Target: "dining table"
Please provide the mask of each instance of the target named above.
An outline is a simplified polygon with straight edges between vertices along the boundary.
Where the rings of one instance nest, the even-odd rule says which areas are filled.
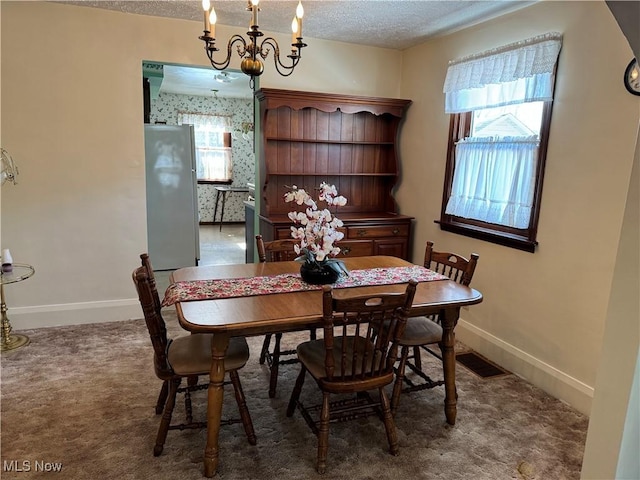
[[[223,405],[224,357],[231,337],[264,335],[270,333],[300,331],[322,326],[322,291],[320,286],[300,286],[299,274],[300,263],[292,261],[187,267],[176,270],[170,276],[170,284],[165,294],[164,305],[175,305],[180,326],[191,333],[212,333],[211,353],[212,359],[207,401],[207,437],[204,455],[204,476],[215,477],[219,461],[219,435]],[[455,425],[457,398],[455,380],[454,330],[462,307],[482,303],[482,293],[431,272],[434,276],[419,281],[411,310],[411,316],[438,314],[443,328],[442,351],[445,392],[444,409],[447,422]],[[396,257],[386,256],[363,256],[343,259],[352,277],[369,278],[364,272],[412,271],[417,268],[428,270]],[[371,294],[386,292],[403,292],[409,279],[401,283],[370,284],[364,283],[342,288],[339,282],[334,287],[333,294],[337,297],[355,294]],[[260,288],[261,284],[278,286],[272,289]],[[231,284],[233,292],[229,294],[218,294],[223,290],[229,290]]]

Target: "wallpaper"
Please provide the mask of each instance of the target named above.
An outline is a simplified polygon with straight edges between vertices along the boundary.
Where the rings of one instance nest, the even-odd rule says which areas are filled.
[[[178,112],[228,115],[232,115],[232,140],[233,186],[246,186],[247,182],[253,182],[255,169],[253,146],[253,131],[246,131],[246,124],[253,124],[253,109],[252,100],[248,99],[222,98],[160,93],[157,99],[151,99],[150,123],[162,122],[171,125],[177,125]],[[213,185],[198,185],[198,202],[200,223],[213,222],[216,192]],[[245,217],[243,200],[248,196],[243,193],[228,193],[224,214],[224,222],[244,222]],[[216,221],[220,220],[221,206],[219,206]]]

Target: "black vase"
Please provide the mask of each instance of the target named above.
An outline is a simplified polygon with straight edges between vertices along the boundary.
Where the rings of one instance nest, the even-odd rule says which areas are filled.
[[[333,284],[339,279],[339,272],[328,266],[303,263],[300,268],[300,273],[302,280],[309,284],[318,285]]]

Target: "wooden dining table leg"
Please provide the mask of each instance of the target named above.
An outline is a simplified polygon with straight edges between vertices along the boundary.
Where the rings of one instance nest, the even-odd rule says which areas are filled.
[[[212,361],[210,375],[210,381],[208,389],[207,422],[207,440],[204,455],[204,476],[210,478],[216,475],[219,458],[219,434],[221,422],[223,403],[223,388],[225,375],[224,364],[224,359],[229,342],[229,336],[220,334],[213,335],[211,347],[212,353]]]
[[[456,361],[455,358],[455,339],[454,328],[457,322],[459,315],[459,308],[451,308],[442,310],[440,317],[443,330],[442,345],[443,366],[445,393],[445,414],[448,425],[455,425],[457,410],[457,396],[455,376]]]

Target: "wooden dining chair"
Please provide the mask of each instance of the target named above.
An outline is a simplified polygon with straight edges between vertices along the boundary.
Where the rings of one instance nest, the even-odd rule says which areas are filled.
[[[294,251],[294,246],[300,243],[296,240],[292,239],[284,239],[265,242],[261,235],[256,235],[256,243],[259,261],[262,263],[269,261],[269,262],[278,261],[292,261],[299,255]]]
[[[401,351],[399,364],[396,370],[396,379],[394,386],[391,403],[392,411],[395,415],[399,402],[401,393],[408,393],[433,388],[444,384],[444,380],[434,380],[424,371],[421,356],[421,351],[427,352],[442,361],[442,350],[441,346],[443,331],[439,321],[438,315],[411,317],[404,332],[399,341]],[[469,259],[454,253],[433,251],[433,242],[427,241],[424,260],[424,266],[445,276],[456,282],[467,286],[471,283],[479,257],[477,253],[472,253]],[[408,367],[415,375],[416,383],[405,374]],[[439,351],[434,350],[434,345],[438,345]]]
[[[266,334],[265,336],[258,363],[263,364],[267,363],[270,371],[269,392],[269,397],[275,397],[277,386],[279,367],[281,365],[298,363],[298,359],[295,355],[295,350],[289,349],[285,350],[281,350],[282,333]],[[260,263],[279,261],[292,261],[298,256],[293,247],[300,242],[293,239],[284,239],[265,242],[261,235],[256,235],[256,246]],[[315,339],[315,328],[310,333],[312,339]],[[270,347],[273,338],[273,348]]]
[[[381,293],[364,296],[342,295],[335,297],[331,286],[323,286],[323,339],[313,340],[300,344],[296,349],[301,366],[287,409],[287,416],[291,417],[297,406],[312,430],[318,437],[316,470],[322,474],[326,469],[330,423],[359,418],[377,413],[383,421],[390,450],[393,455],[398,455],[398,441],[389,401],[384,387],[392,383],[394,378],[394,364],[397,358],[398,342],[404,331],[407,317],[412,304],[417,282],[412,279],[403,293]],[[305,407],[300,401],[300,396],[307,372],[313,377],[322,393],[323,397],[319,419],[314,419],[311,412],[318,411],[319,406]],[[334,403],[330,401],[331,394],[354,394],[352,401],[342,399]],[[377,400],[368,394],[373,390],[377,390]],[[379,333],[383,325],[387,326],[383,334]]]
[[[161,300],[158,293],[153,267],[149,255],[143,252],[140,256],[142,266],[145,267],[149,279],[149,283],[153,300],[154,306],[158,312],[161,312],[162,306]],[[169,388],[169,381],[164,381],[160,392],[156,406],[156,413],[160,414],[163,412]],[[191,411],[192,413],[190,390],[186,389],[184,397],[185,409],[187,413],[187,423],[192,422]],[[194,386],[198,384],[198,375],[192,375],[187,378],[187,384],[190,386]]]
[[[198,429],[206,427],[206,422],[196,422],[192,421],[191,402],[185,402],[187,418],[185,423],[171,424],[177,393],[184,393],[187,397],[194,391],[207,389],[209,384],[180,386],[183,379],[196,378],[200,375],[208,377],[211,366],[211,334],[195,334],[179,337],[172,340],[168,338],[166,326],[160,310],[156,305],[157,290],[148,273],[147,268],[144,264],[134,270],[132,275],[154,350],[154,369],[157,377],[164,382],[156,410],[159,414],[158,405],[163,404],[162,415],[153,452],[155,457],[162,453],[168,431],[175,429]],[[245,338],[231,338],[224,362],[225,371],[229,373],[241,419],[230,419],[222,422],[226,424],[242,422],[249,444],[256,445],[256,439],[251,418],[247,407],[238,372],[246,363],[249,357],[249,349]]]
[[[146,271],[154,307],[159,314],[162,307],[157,288],[154,272],[150,258],[147,253],[140,254],[141,263],[145,270]],[[164,408],[168,393],[169,385],[168,380],[164,380],[156,405],[156,414],[161,414]],[[190,400],[189,396],[184,398],[186,403],[185,407],[186,411],[190,411],[189,404]],[[166,335],[166,329],[164,324],[160,327],[164,329],[163,335]]]

